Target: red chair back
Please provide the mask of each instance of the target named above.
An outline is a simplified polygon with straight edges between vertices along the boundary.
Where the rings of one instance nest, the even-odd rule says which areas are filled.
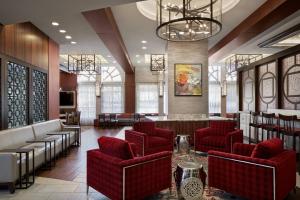
[[[226,135],[226,134],[235,130],[236,123],[235,121],[231,121],[227,120],[229,121],[219,120],[214,120],[210,121],[210,128],[216,129],[215,130],[216,135]]]
[[[133,128],[134,131],[145,133],[149,135],[154,135],[155,133],[155,122],[151,121],[142,121],[144,122],[140,122],[134,123]]]

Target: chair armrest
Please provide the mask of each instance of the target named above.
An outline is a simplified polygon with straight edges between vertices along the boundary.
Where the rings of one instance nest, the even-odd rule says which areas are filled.
[[[139,156],[143,156],[144,154],[144,149],[145,147],[148,143],[147,134],[131,130],[125,130],[125,140],[129,142],[130,143],[134,143],[135,145],[136,154]]]
[[[155,128],[155,132],[156,136],[165,138],[171,141],[174,141],[174,132],[172,130],[160,128]]]
[[[0,171],[0,183],[5,183],[12,182],[16,181],[17,177],[17,154],[15,153],[9,153],[1,152],[0,155],[1,170]]]
[[[233,144],[236,143],[243,143],[243,131],[238,129],[236,130],[231,132],[226,135],[226,148],[228,151],[229,152],[233,152]]]
[[[99,151],[99,149],[96,149],[87,151],[87,185],[92,187],[98,191],[107,194],[115,194],[114,199],[122,199],[122,195],[117,191],[122,191],[122,186],[123,174],[122,176],[123,171],[119,164],[121,161],[121,159],[115,158],[107,155]],[[111,196],[108,198],[112,198]]]
[[[236,154],[245,156],[249,156],[250,157],[254,148],[255,148],[255,145],[250,144],[236,143],[234,144],[233,145],[233,153]]]
[[[171,166],[172,152],[161,152],[156,154],[148,155],[144,157],[123,161],[119,164],[123,167],[124,178],[123,183],[124,183],[123,187],[125,188],[124,194],[125,198],[122,199],[140,199],[140,197],[146,196],[150,193],[154,193],[171,187],[172,183],[172,164]]]

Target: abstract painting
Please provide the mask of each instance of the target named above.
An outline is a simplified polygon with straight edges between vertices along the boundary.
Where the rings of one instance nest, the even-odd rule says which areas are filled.
[[[202,94],[202,64],[175,64],[175,74],[174,72],[175,78],[174,82],[175,86],[175,96],[201,96]]]

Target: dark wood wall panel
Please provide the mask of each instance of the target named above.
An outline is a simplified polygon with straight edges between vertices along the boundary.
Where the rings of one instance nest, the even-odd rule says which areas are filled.
[[[266,112],[269,109],[275,109],[277,106],[277,98],[276,100],[277,92],[277,77],[276,64],[275,62],[271,62],[264,65],[259,66],[258,69],[258,97],[257,101],[258,105],[258,111]]]
[[[300,108],[300,54],[296,54],[285,58],[281,61],[282,67],[282,77],[281,79],[283,83],[283,96],[284,96],[282,100],[281,107],[284,109],[292,109],[299,110]]]
[[[243,110],[246,111],[251,111],[255,110],[255,73],[253,68],[252,70],[250,70],[242,72],[242,85],[243,105]]]
[[[55,42],[53,40],[49,39],[49,72],[48,76],[49,94],[49,119],[55,119],[59,118],[59,97],[60,81],[59,62],[59,45]]]
[[[62,71],[60,71],[60,88],[64,91],[76,91],[77,89],[77,75],[75,74],[69,73]]]
[[[125,112],[128,113],[134,113],[135,111],[135,76],[134,74],[130,74],[126,73],[125,76]]]
[[[24,23],[16,24],[1,26],[0,29],[0,35],[1,39],[0,40],[1,44],[0,53],[19,59],[29,64],[40,67],[48,71],[48,36],[42,32],[36,27],[29,22]]]

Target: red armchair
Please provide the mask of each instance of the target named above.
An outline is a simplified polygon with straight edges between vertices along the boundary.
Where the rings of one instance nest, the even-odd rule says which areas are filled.
[[[143,157],[129,158],[133,156],[128,142],[113,138],[102,137],[99,141],[100,149],[89,150],[87,153],[87,184],[88,188],[91,187],[105,195],[112,200],[121,200],[142,199],[152,194],[158,193],[160,191],[171,187],[172,172],[171,169],[171,160],[172,154],[169,152],[162,152]]]
[[[214,187],[247,199],[268,200],[282,200],[287,196],[289,192],[295,188],[296,184],[296,153],[291,150],[285,150],[281,147],[282,150],[271,154],[268,152],[264,152],[259,156],[253,152],[257,151],[257,146],[262,146],[262,143],[254,145],[242,144],[236,143],[234,146],[234,154],[215,151],[208,151],[208,183],[209,187]],[[263,142],[264,143],[276,143],[277,138]],[[264,151],[270,147],[263,146]]]
[[[147,155],[163,151],[173,151],[174,139],[174,132],[170,130],[166,129],[157,128],[155,127],[155,123],[151,121],[144,121],[146,122],[142,122],[134,123],[133,130],[126,130],[125,133],[125,140],[133,144],[134,142],[137,155]]]
[[[195,147],[195,151],[198,151],[207,152],[210,150],[216,150],[226,152],[231,152],[232,150],[233,144],[237,142],[242,143],[243,143],[243,134],[242,130],[236,129],[235,130],[236,122],[234,121],[227,121],[217,120],[215,121],[210,121],[210,127],[206,128],[199,129],[195,131],[194,140]]]

